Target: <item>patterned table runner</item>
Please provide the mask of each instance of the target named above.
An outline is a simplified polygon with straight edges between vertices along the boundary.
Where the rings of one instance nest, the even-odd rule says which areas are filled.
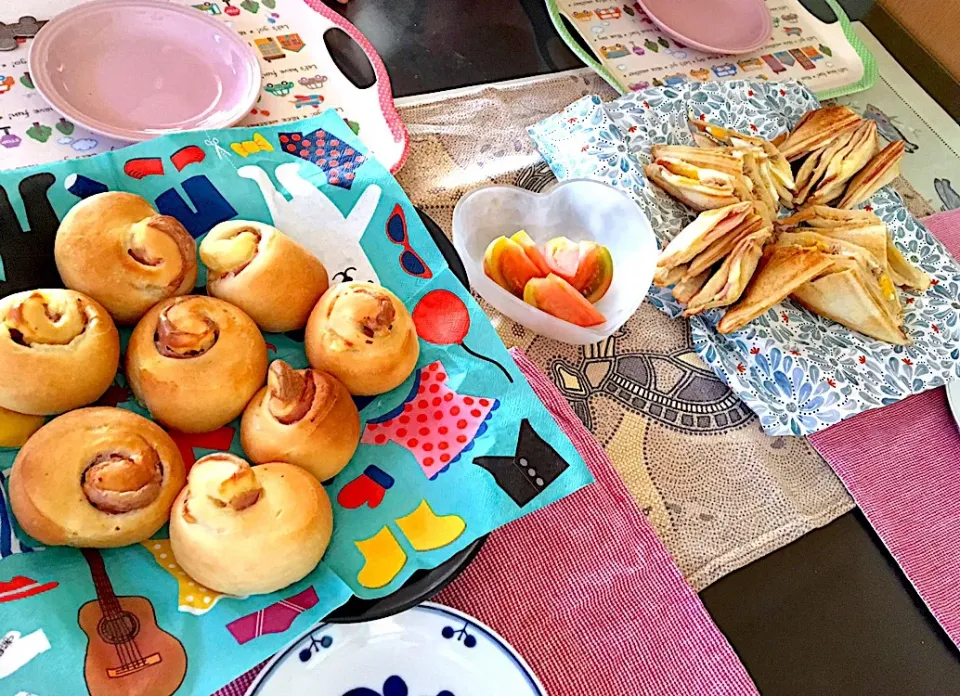
[[[638,505],[653,525],[692,586],[697,589],[833,520],[854,506],[840,482],[804,439],[766,437],[756,418],[694,354],[687,322],[672,321],[646,302],[627,324],[607,341],[591,346],[570,346],[534,334],[483,304],[507,346],[518,346],[554,382],[583,421],[603,445]],[[462,193],[488,183],[510,183],[540,192],[555,181],[524,129],[587,93],[613,99],[615,92],[593,74],[579,71],[542,80],[506,84],[400,109],[412,139],[411,156],[397,178],[415,201],[449,233],[453,208]]]
[[[552,379],[609,454],[622,478],[693,587],[699,589],[849,511],[855,505],[834,473],[805,440],[763,436],[756,420],[695,356],[686,322],[670,321],[646,302],[624,328],[608,340],[593,346],[571,346],[536,336],[481,302],[508,346],[519,346]],[[615,99],[616,92],[589,70],[541,78],[526,79],[398,102],[413,142],[411,157],[398,177],[405,190],[450,234],[453,207],[464,192],[489,183],[508,183],[541,192],[556,181],[526,135],[524,128],[589,93]],[[905,160],[904,172],[922,191],[900,179],[895,186],[915,216],[927,216],[953,199],[939,200],[944,178],[925,166],[932,161],[957,171],[960,128],[924,93],[862,25],[857,24],[857,32],[878,58],[881,79],[873,89],[841,100],[877,120],[886,139],[902,137],[918,144],[922,152]]]

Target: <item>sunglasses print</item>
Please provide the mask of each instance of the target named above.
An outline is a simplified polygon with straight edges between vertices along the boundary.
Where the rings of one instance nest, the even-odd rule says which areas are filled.
[[[407,224],[402,207],[398,203],[388,219],[386,226],[386,234],[391,243],[402,246],[404,250],[400,253],[399,260],[402,269],[408,274],[415,277],[426,279],[432,278],[432,273],[420,256],[413,250],[409,242]]]

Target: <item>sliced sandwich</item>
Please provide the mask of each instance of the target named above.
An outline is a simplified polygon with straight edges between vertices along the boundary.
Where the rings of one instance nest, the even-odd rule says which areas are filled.
[[[724,260],[720,267],[707,281],[696,295],[690,299],[683,316],[692,316],[713,308],[729,306],[739,299],[753,276],[763,252],[763,248],[771,233],[770,228],[765,228],[743,238]]]
[[[852,208],[869,199],[881,188],[891,183],[900,174],[900,162],[904,154],[905,146],[904,141],[895,141],[888,145],[869,161],[850,181],[846,189],[846,193],[836,206],[843,209]]]
[[[782,206],[792,207],[795,190],[794,176],[789,163],[778,148],[772,142],[698,120],[690,120],[695,142],[701,147],[759,148],[766,157],[758,161],[761,172],[765,178],[769,177]]]
[[[708,268],[695,276],[688,276],[682,279],[673,286],[672,293],[673,297],[679,302],[683,304],[688,304],[693,297],[700,291],[713,274],[712,268]]]
[[[719,238],[690,261],[687,271],[686,276],[697,275],[710,268],[731,253],[738,243],[747,236],[765,228],[768,237],[772,235],[772,227],[760,216],[750,213],[734,230]]]
[[[898,293],[890,276],[885,250],[879,257],[864,247],[841,238],[831,237],[812,230],[799,230],[794,232],[780,234],[776,243],[783,246],[793,246],[814,247],[831,255],[837,263],[840,259],[853,261],[857,264],[860,274],[870,281],[870,287],[886,312],[894,319],[897,325],[902,324],[903,308]],[[835,233],[837,230],[828,230]]]
[[[833,264],[833,257],[814,247],[768,245],[764,250],[752,279],[742,296],[727,312],[718,324],[718,332],[725,334],[732,333],[762,314],[787,297],[798,287],[820,274]]]
[[[807,309],[865,335],[896,345],[909,345],[911,341],[902,330],[900,317],[890,312],[889,304],[884,301],[883,292],[874,279],[857,260],[846,257],[835,257],[833,263],[829,269],[793,291],[792,298]]]
[[[865,120],[855,129],[847,142],[831,159],[822,178],[813,192],[806,201],[811,204],[825,204],[840,198],[844,193],[848,181],[867,165],[879,150],[877,139],[877,126],[874,120]]]
[[[779,150],[787,160],[792,162],[827,146],[849,127],[859,124],[861,119],[855,112],[845,106],[829,106],[808,113],[801,118],[788,137],[779,146]]]
[[[716,240],[735,230],[750,212],[753,207],[751,202],[738,202],[725,207],[703,212],[674,238],[662,252],[657,262],[658,268],[671,269],[682,264],[687,264]]]

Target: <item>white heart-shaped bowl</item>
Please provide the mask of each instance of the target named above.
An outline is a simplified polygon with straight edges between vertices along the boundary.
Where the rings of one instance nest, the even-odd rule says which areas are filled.
[[[539,334],[570,344],[591,344],[605,339],[622,326],[637,309],[647,294],[653,277],[658,251],[656,239],[648,219],[637,204],[621,191],[600,182],[574,179],[563,182],[547,193],[540,194],[512,186],[495,185],[479,188],[462,197],[455,208],[453,222],[453,241],[466,269],[471,284],[484,299],[508,317]],[[593,240],[607,247],[613,257],[614,273],[611,288],[595,307],[608,319],[604,324],[589,328],[580,327],[552,316],[527,304],[492,281],[483,271],[483,257],[488,244],[499,236],[509,236],[524,229],[540,247],[554,237],[564,236],[574,241]]]

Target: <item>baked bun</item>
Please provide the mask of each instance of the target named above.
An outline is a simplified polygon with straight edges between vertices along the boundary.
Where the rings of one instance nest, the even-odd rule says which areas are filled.
[[[217,453],[200,458],[191,469],[186,486],[177,497],[172,510],[169,531],[172,551],[178,564],[196,582],[220,593],[242,596],[274,592],[302,579],[318,565],[330,541],[333,522],[331,503],[321,484],[307,472],[291,464],[275,462],[251,467],[244,459],[228,453]]]
[[[310,315],[305,334],[306,353],[311,367],[334,374],[353,395],[376,395],[390,391],[405,381],[413,371],[419,356],[419,344],[410,312],[394,294],[385,288],[371,283],[353,282],[338,284],[326,292]]]
[[[239,416],[250,399],[264,383],[268,360],[266,344],[257,326],[243,311],[221,300],[204,296],[187,296],[169,299],[157,305],[142,318],[131,335],[126,354],[126,378],[137,399],[148,408],[154,418],[170,428],[192,433],[213,431]]]
[[[37,415],[53,415],[89,404],[97,400],[110,386],[116,374],[120,355],[119,334],[110,316],[102,306],[92,299],[72,290],[52,289],[30,291],[14,294],[0,300],[0,407],[24,414]]]
[[[282,360],[274,360],[268,371],[268,384],[250,402],[244,412],[241,424],[241,441],[244,450],[251,460],[258,463],[282,460],[306,469],[321,482],[330,479],[343,469],[356,451],[360,438],[360,422],[358,410],[346,387],[330,374],[312,369],[296,370]]]
[[[328,274],[322,263],[308,251],[274,227],[256,222],[230,221],[216,225],[200,243],[200,258],[208,268],[207,285],[209,294],[232,303],[247,312],[260,328],[269,332],[283,332],[304,328],[311,310],[329,286]]]
[[[10,499],[13,512],[25,532],[44,544],[102,548],[125,546],[148,539],[166,523],[174,499],[185,483],[185,467],[176,444],[158,425],[134,413],[117,408],[95,407],[77,410],[54,419],[35,433],[20,450],[13,465],[9,481]]]
[[[124,192],[106,192],[86,198],[71,209],[60,224],[55,241],[55,259],[60,276],[67,287],[89,295],[101,303],[119,324],[134,324],[154,304],[169,297],[187,294],[193,290],[197,277],[196,244],[188,232],[175,218],[161,215],[142,197]]]

